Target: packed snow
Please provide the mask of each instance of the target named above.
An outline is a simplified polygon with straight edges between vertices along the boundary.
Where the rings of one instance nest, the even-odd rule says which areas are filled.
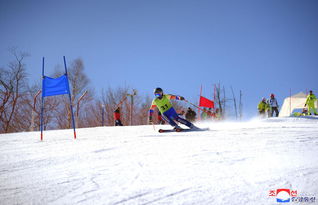
[[[156,131],[160,128],[170,128],[166,125],[145,126],[107,127],[77,129],[77,139],[73,140],[73,130],[66,130],[44,131],[44,141],[40,141],[40,132],[29,132],[0,135],[0,204],[109,204],[113,205],[124,204],[229,204],[278,204],[275,197],[269,196],[269,191],[283,188],[297,190],[298,194],[306,194],[318,198],[318,119],[290,118],[273,118],[264,120],[255,120],[247,122],[215,122],[197,123],[201,127],[210,127],[209,131],[198,132],[160,133]],[[318,199],[311,204],[318,204]]]

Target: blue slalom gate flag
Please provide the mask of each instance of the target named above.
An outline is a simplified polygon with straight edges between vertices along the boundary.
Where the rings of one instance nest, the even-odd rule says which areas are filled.
[[[66,61],[65,56],[63,56],[65,70],[65,74],[57,78],[51,78],[44,75],[44,56],[42,59],[42,78],[43,76],[42,85],[42,94],[41,115],[40,123],[41,135],[41,142],[43,139],[43,123],[44,103],[44,98],[48,96],[51,96],[68,94],[70,103],[70,107],[72,118],[72,122],[74,133],[74,139],[76,139],[75,121],[74,119],[73,108],[71,99],[71,95],[69,87],[69,83],[68,79]]]
[[[42,90],[42,97],[52,96],[57,95],[69,94],[69,84],[68,80],[67,75],[63,75],[57,78],[51,78],[46,76],[45,75],[43,79]]]

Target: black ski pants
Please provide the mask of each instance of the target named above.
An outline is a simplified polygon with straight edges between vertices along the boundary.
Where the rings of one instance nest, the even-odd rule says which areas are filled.
[[[271,107],[271,117],[273,117],[274,111],[276,116],[277,118],[279,114],[278,108],[276,107]]]

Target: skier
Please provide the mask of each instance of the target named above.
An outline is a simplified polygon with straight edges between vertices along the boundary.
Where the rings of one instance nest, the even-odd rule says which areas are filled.
[[[258,105],[258,109],[260,116],[264,118],[265,116],[265,111],[267,110],[268,104],[267,105],[266,100],[263,96],[262,100]]]
[[[123,126],[122,122],[121,124],[120,115],[120,108],[118,107],[114,112],[114,113],[115,126]]]
[[[305,107],[308,105],[308,111],[310,115],[312,112],[316,115],[318,115],[317,111],[315,107],[315,102],[317,99],[315,95],[314,95],[312,90],[310,90],[310,92],[308,96],[307,97]]]
[[[149,123],[152,123],[152,117],[155,107],[157,107],[163,116],[174,129],[176,132],[182,131],[182,128],[178,126],[176,122],[174,121],[180,122],[180,123],[185,125],[191,129],[199,129],[190,122],[180,117],[175,110],[172,105],[170,101],[171,100],[184,100],[184,97],[180,96],[165,94],[164,94],[162,89],[161,88],[157,88],[154,90],[154,94],[156,98],[152,101],[152,104],[149,110]]]
[[[271,110],[271,117],[273,117],[273,113],[275,112],[277,118],[279,114],[278,107],[278,103],[276,99],[274,94],[271,94],[270,97],[269,103]]]

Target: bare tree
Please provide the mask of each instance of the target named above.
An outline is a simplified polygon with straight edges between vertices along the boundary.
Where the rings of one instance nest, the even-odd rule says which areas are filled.
[[[241,89],[240,91],[239,106],[239,116],[240,120],[242,120],[242,116],[243,110],[242,112],[243,107],[242,100],[242,94],[243,96]]]
[[[220,83],[217,87],[215,84],[216,96],[216,103],[218,104],[219,108],[219,110],[221,118],[223,118],[223,100],[221,98],[221,94]]]
[[[13,121],[14,119],[21,120],[21,119],[14,118],[18,107],[19,100],[24,92],[26,87],[27,79],[25,67],[24,60],[28,55],[27,53],[23,52],[18,52],[16,48],[12,48],[10,51],[14,58],[14,60],[10,62],[7,69],[1,68],[0,71],[0,100],[1,98],[0,107],[0,117],[1,125],[0,132],[6,132],[4,133],[18,131],[19,129]]]
[[[97,122],[99,127],[103,124],[101,119],[104,119],[104,125],[113,126],[114,124],[114,118],[113,114],[116,108],[120,107],[121,121],[124,125],[141,125],[147,123],[147,114],[151,101],[148,97],[146,99],[134,92],[134,90],[127,87],[123,87],[113,88],[109,87],[106,91],[102,90],[101,99],[96,101],[94,109],[91,109],[90,116],[93,118],[99,118],[94,120],[89,121]],[[132,104],[130,95],[134,93],[133,99],[133,104]],[[132,115],[132,122],[131,119],[131,113]]]
[[[83,94],[86,89],[88,89],[89,80],[87,76],[84,72],[84,64],[82,60],[82,59],[79,58],[74,60],[70,67],[68,75],[70,83],[72,96],[72,103],[75,104],[75,101]]]
[[[71,64],[68,69],[68,77],[70,85],[71,94],[72,98],[71,97],[71,102],[73,106],[73,112],[77,113],[75,109],[80,107],[75,107],[79,99],[83,94],[83,93],[87,91],[87,95],[81,100],[81,109],[85,110],[85,106],[89,104],[92,100],[94,95],[94,91],[89,88],[89,80],[87,76],[84,71],[84,65],[83,60],[79,58],[74,60]],[[71,128],[72,124],[72,119],[69,100],[68,96],[58,96],[58,99],[62,102],[60,106],[56,111],[56,122],[58,128]],[[85,127],[85,119],[82,118],[86,115],[84,114],[79,114],[78,123],[79,127]],[[56,70],[55,75],[56,77],[61,76],[62,72]]]
[[[236,99],[233,88],[231,85],[232,96],[233,95],[234,108],[235,112],[236,120],[238,119],[238,115],[237,108]]]
[[[103,89],[102,93],[101,106],[102,104],[105,108],[105,119],[106,125],[114,125],[114,120],[113,113],[117,107],[121,107],[121,120],[124,125],[128,125],[129,123],[129,119],[130,105],[127,99],[127,95],[129,91],[128,87],[121,88],[121,87],[114,89],[110,87],[105,92]]]
[[[82,117],[84,123],[83,127],[95,127],[105,125],[105,123],[106,122],[102,123],[103,115],[102,117],[103,112],[102,110],[103,108],[105,112],[105,108],[102,107],[103,103],[99,100],[95,100],[83,108]],[[105,119],[103,120],[105,121]],[[105,118],[105,115],[104,116]]]
[[[139,112],[137,112],[136,117],[136,118],[140,125],[144,125],[148,123],[148,114],[150,106],[152,102],[152,99],[148,96],[146,97],[145,97],[139,109]]]

